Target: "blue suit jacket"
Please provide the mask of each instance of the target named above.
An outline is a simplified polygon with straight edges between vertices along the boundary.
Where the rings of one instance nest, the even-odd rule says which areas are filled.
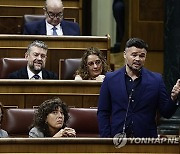
[[[174,112],[176,111],[177,107],[176,103],[172,101],[167,93],[163,80],[160,74],[148,71],[147,69],[143,68],[142,71],[142,80],[140,84],[140,90],[136,92],[137,96],[134,106],[129,108],[127,119],[127,123],[131,118],[133,122],[133,127],[134,137],[157,137],[156,113],[158,109],[161,115],[167,118],[171,117]],[[114,72],[107,73],[103,83],[101,87],[98,108],[98,118],[100,137],[114,137],[117,133],[121,133],[122,131],[125,119],[125,115],[127,110],[128,98],[125,81],[125,66],[123,68]]]
[[[27,67],[25,67],[21,69],[11,73],[8,75],[8,79],[30,79],[28,78]],[[51,80],[49,79],[57,80],[58,78],[58,76],[53,72],[51,72],[47,70],[43,69],[42,72],[42,78],[44,79],[46,79]]]
[[[23,34],[28,35],[46,35],[46,23],[44,18],[43,20],[35,21],[27,23],[24,26],[24,30]],[[63,30],[63,35],[67,35],[78,36],[80,35],[80,29],[78,24],[73,22],[62,20],[61,22],[62,32]]]

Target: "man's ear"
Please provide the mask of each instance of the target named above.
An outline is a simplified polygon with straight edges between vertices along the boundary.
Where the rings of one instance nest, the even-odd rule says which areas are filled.
[[[126,57],[126,51],[124,51],[123,56],[125,59]]]
[[[43,7],[44,15],[48,14],[46,13],[46,9],[47,8]]]
[[[28,52],[25,53],[25,57],[27,60],[28,56]]]

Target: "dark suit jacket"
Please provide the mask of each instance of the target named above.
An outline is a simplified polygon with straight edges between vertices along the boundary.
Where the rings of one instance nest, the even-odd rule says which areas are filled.
[[[8,77],[10,79],[30,79],[28,78],[27,67],[25,67],[21,69],[16,71],[9,74]],[[51,79],[56,80],[58,79],[58,76],[54,73],[44,69],[42,71],[42,78],[45,79],[49,79],[47,80]]]
[[[24,26],[24,30],[23,34],[28,35],[46,35],[46,26],[45,19],[37,21],[35,21],[27,23]],[[61,22],[62,32],[63,30],[63,35],[67,35],[78,36],[80,35],[80,29],[78,24],[73,22],[62,20]]]
[[[140,84],[140,90],[136,92],[137,96],[134,103],[133,107],[130,107],[128,112],[127,121],[132,120],[133,122],[133,127],[134,137],[157,137],[156,114],[157,109],[163,117],[167,118],[171,117],[178,107],[175,102],[172,101],[167,93],[164,82],[160,74],[148,71],[147,69],[143,68],[142,71],[142,80]],[[122,133],[123,125],[124,125],[125,117],[127,111],[128,101],[128,96],[126,88],[125,79],[125,66],[123,68],[114,72],[107,73],[103,83],[101,87],[98,108],[98,118],[100,137],[114,137],[118,133]]]

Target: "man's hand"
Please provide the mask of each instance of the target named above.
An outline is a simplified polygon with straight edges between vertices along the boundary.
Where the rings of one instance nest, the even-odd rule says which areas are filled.
[[[180,79],[178,79],[171,92],[171,98],[174,102],[175,101],[180,93]]]

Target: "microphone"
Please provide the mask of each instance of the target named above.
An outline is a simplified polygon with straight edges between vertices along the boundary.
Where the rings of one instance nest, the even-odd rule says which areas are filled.
[[[131,92],[128,99],[128,104],[125,116],[123,127],[122,134],[121,132],[122,136],[122,137],[126,137],[125,128],[126,130],[126,125],[127,117],[128,113],[131,100],[133,91],[131,89]]]

